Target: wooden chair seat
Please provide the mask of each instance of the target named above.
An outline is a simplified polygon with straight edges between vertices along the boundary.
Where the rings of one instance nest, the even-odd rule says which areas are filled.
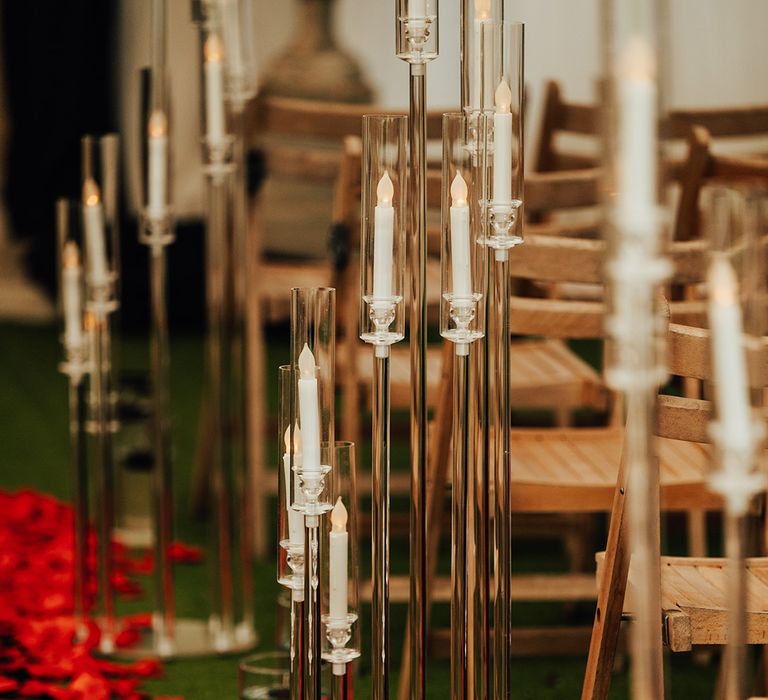
[[[661,561],[661,594],[667,642],[672,651],[687,651],[694,645],[721,645],[726,644],[727,616],[726,592],[727,588],[727,560],[723,558],[678,557],[662,556]],[[768,557],[747,558],[747,644],[768,644]],[[633,609],[632,566],[630,565],[627,593],[623,610],[630,615]],[[599,577],[602,572],[605,552],[599,552],[596,556]]]
[[[624,431],[618,427],[589,429],[514,429],[511,434],[512,472],[511,498],[513,511],[542,512],[572,512],[609,511],[612,504],[622,448]],[[705,477],[709,462],[709,447],[704,444],[664,438],[659,438],[657,444],[661,462],[662,504],[666,509],[717,508],[721,502],[707,491]]]
[[[593,368],[572,352],[562,341],[549,339],[517,341],[511,345],[511,401],[513,406],[545,408],[588,406],[600,411],[606,407],[608,396],[600,376]],[[407,345],[402,343],[392,348],[390,370],[391,392],[392,406],[407,405],[410,395],[410,357]],[[366,346],[360,346],[357,355],[357,369],[364,400],[370,405],[373,376],[372,350]],[[439,347],[429,347],[427,353],[427,402],[432,405],[438,394],[441,372]]]

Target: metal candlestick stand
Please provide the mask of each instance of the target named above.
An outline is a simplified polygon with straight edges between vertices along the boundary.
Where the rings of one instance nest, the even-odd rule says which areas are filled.
[[[362,226],[361,231],[361,302],[360,337],[373,346],[374,367],[372,447],[373,451],[372,524],[372,695],[375,700],[386,700],[389,696],[390,645],[389,572],[390,494],[389,487],[390,465],[390,347],[404,338],[403,295],[405,262],[406,178],[406,117],[384,116],[365,116],[363,122]]]
[[[116,295],[118,286],[119,250],[117,227],[117,199],[118,187],[117,136],[108,134],[97,139],[87,136],[82,139],[83,165],[82,217],[86,275],[86,328],[89,332],[91,366],[89,403],[90,409],[89,431],[94,435],[94,471],[96,483],[96,496],[99,507],[97,515],[97,560],[98,596],[101,633],[99,650],[104,654],[114,654],[116,629],[114,592],[112,586],[113,561],[112,539],[115,522],[113,434],[116,428],[113,388],[114,366],[112,355],[111,319],[119,306]]]
[[[293,469],[302,498],[302,503],[294,503],[294,509],[304,514],[304,658],[302,662],[304,700],[321,700],[321,613],[322,591],[320,565],[324,557],[324,542],[320,535],[327,514],[332,508],[331,498],[335,491],[333,466],[335,457],[334,449],[335,333],[335,288],[293,288],[291,292],[291,363],[299,385],[306,376],[315,378],[318,409],[317,446],[308,445],[307,435],[310,430],[301,420],[303,407],[300,401],[294,401],[293,419],[290,425],[295,425],[297,417],[302,436],[302,460]],[[310,458],[310,449],[319,453],[319,463],[313,463]],[[317,453],[312,459],[318,460]]]
[[[426,504],[427,426],[426,382],[426,350],[427,328],[426,281],[426,65],[438,56],[438,0],[395,0],[397,22],[396,55],[410,65],[410,103],[409,120],[411,237],[410,244],[410,283],[411,413],[410,439],[411,443],[410,580],[410,602],[409,609],[411,652],[410,686],[412,700],[426,697],[427,585],[426,541],[427,535]]]
[[[632,557],[635,615],[631,629],[632,670],[631,677],[632,697],[641,700],[663,699],[663,664],[659,621],[661,613],[659,555],[659,467],[654,450],[655,406],[658,387],[666,379],[662,352],[664,333],[660,318],[657,292],[669,272],[669,263],[661,254],[661,218],[658,198],[657,157],[658,93],[657,88],[658,44],[658,4],[634,0],[627,2],[611,2],[605,4],[605,75],[613,81],[610,92],[616,103],[607,115],[606,192],[615,193],[608,202],[610,252],[606,270],[613,305],[606,325],[610,338],[607,378],[612,387],[623,392],[627,414],[624,454],[630,492],[627,506]]]
[[[64,360],[60,366],[60,371],[68,377],[68,393],[70,452],[69,458],[71,484],[74,508],[74,612],[77,639],[81,641],[87,637],[87,623],[89,609],[87,590],[88,568],[89,492],[87,445],[85,432],[87,416],[87,384],[85,380],[91,368],[88,362],[86,339],[83,334],[82,271],[78,246],[75,240],[79,232],[79,223],[75,223],[77,204],[65,199],[58,199],[56,208],[61,307],[64,313],[65,327],[63,338]],[[75,280],[69,281],[68,276],[73,276]]]
[[[469,600],[467,542],[469,526],[468,509],[470,466],[470,347],[484,335],[485,306],[484,285],[486,248],[478,243],[482,206],[483,168],[477,166],[485,161],[478,158],[476,134],[471,122],[479,121],[485,134],[485,120],[483,116],[474,117],[461,113],[443,115],[442,224],[441,276],[441,335],[454,344],[452,527],[451,666],[452,682],[451,697],[461,700],[471,697],[471,670],[469,664]]]

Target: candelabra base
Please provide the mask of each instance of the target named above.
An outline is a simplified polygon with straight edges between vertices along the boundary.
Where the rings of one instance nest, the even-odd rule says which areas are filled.
[[[163,643],[164,649],[160,644],[155,630],[151,629],[144,632],[137,643],[125,648],[117,648],[110,656],[116,658],[128,659],[143,658],[193,658],[214,655],[234,655],[250,650],[258,644],[258,636],[251,626],[245,623],[238,624],[230,634],[217,629],[215,622],[198,619],[180,618],[175,621],[175,640],[170,643]]]

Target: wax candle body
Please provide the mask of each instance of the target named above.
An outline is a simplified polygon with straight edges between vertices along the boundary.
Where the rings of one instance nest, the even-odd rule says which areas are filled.
[[[98,187],[92,179],[87,179],[83,188],[83,196],[84,204],[83,211],[87,260],[91,285],[102,286],[109,282],[109,271],[107,262],[104,226],[104,213],[103,206],[100,200]]]
[[[204,69],[205,73],[206,115],[207,140],[213,144],[220,144],[225,138],[224,90],[223,81],[223,51],[221,42],[217,35],[211,34],[205,44],[205,62]]]
[[[743,341],[741,313],[738,298],[738,284],[732,267],[724,257],[716,256],[711,264],[708,276],[709,296],[709,317],[712,336],[713,366],[718,403],[718,413],[724,444],[743,453],[749,450],[751,435],[750,406]]]
[[[620,156],[618,166],[618,211],[621,224],[629,232],[643,233],[654,226],[656,205],[657,170],[656,135],[657,124],[656,113],[656,87],[653,79],[654,69],[654,58],[650,47],[638,37],[629,42],[620,66],[618,91],[619,101],[618,132]]]
[[[384,299],[392,297],[392,285],[393,235],[394,229],[393,184],[386,171],[377,185],[377,204],[375,208],[374,235],[374,253],[373,298]]]
[[[452,292],[454,299],[469,299],[472,295],[472,285],[469,222],[469,208],[467,202],[467,185],[458,171],[451,186],[452,204],[450,208],[451,232],[451,244]]]
[[[303,462],[302,467],[304,475],[319,475],[321,470],[320,453],[320,428],[318,390],[318,385],[315,373],[315,358],[306,344],[299,357],[300,377],[298,381],[299,407],[301,434],[302,438]]]
[[[329,614],[332,619],[344,619],[348,612],[348,574],[347,570],[348,546],[348,533],[346,529],[347,517],[347,512],[340,497],[331,514],[332,529],[330,533],[329,556]]]
[[[506,80],[502,80],[495,93],[495,101],[496,107],[493,120],[494,128],[493,193],[493,204],[510,204],[512,199],[512,175],[511,171],[513,119],[510,109],[512,97],[511,92]]]
[[[408,5],[408,16],[412,18],[423,18],[427,16],[427,4],[426,0],[409,0]]]
[[[158,217],[163,215],[166,209],[167,193],[167,121],[165,115],[160,111],[154,111],[149,119],[148,154],[148,212],[150,216]]]
[[[64,251],[64,260],[62,286],[62,301],[65,323],[65,343],[68,348],[81,348],[83,339],[82,322],[82,304],[81,285],[82,271],[79,261],[79,256],[76,244],[70,241],[66,245]]]

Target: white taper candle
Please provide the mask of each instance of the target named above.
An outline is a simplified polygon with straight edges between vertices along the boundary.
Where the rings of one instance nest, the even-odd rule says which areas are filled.
[[[495,92],[495,111],[493,121],[494,128],[493,147],[493,204],[509,204],[512,200],[512,175],[511,171],[513,118],[511,113],[512,93],[506,80],[502,79]]]
[[[62,288],[62,302],[65,324],[65,345],[70,349],[76,349],[82,346],[83,339],[81,283],[82,273],[78,248],[76,243],[70,241],[65,244],[63,253]]]
[[[167,118],[161,110],[154,110],[151,115],[148,124],[148,166],[147,209],[150,217],[160,217],[165,213],[167,198],[167,149],[168,145],[167,132]]]
[[[467,201],[467,185],[460,172],[457,172],[450,189],[452,201],[450,209],[451,233],[452,294],[454,299],[470,299],[472,295],[471,256],[470,250],[469,209]]]
[[[104,225],[104,212],[100,197],[99,188],[93,179],[87,178],[83,186],[83,211],[87,260],[90,282],[93,286],[103,286],[109,282],[109,270],[107,261]]]
[[[219,144],[225,139],[224,89],[223,80],[223,46],[219,37],[215,34],[211,34],[207,39],[204,46],[204,59],[206,110],[206,134],[208,141],[212,144]]]
[[[329,614],[332,619],[344,619],[348,612],[348,536],[347,527],[348,513],[340,497],[338,499],[330,515],[332,529],[330,533],[329,556]]]
[[[373,280],[373,298],[384,299],[392,297],[394,213],[393,201],[394,189],[389,173],[385,171],[377,186],[377,204],[375,208],[374,235]]]
[[[303,452],[302,457],[303,461],[302,468],[305,476],[310,475],[319,476],[321,471],[320,442],[320,424],[318,390],[315,359],[309,347],[305,344],[298,361],[300,376],[298,381],[299,409]]]
[[[750,402],[749,397],[741,315],[738,297],[738,284],[733,268],[725,257],[719,255],[714,257],[708,272],[709,302],[708,309],[713,351],[713,367],[718,405],[718,414],[723,442],[733,449],[746,454],[750,448],[751,438]],[[726,460],[726,464],[732,464],[731,460]]]

